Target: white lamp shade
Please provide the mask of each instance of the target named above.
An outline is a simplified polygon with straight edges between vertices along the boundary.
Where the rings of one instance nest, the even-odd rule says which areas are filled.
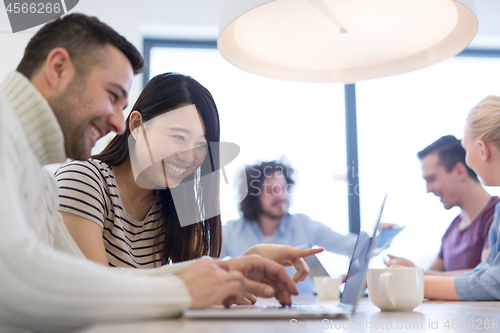
[[[426,67],[458,54],[471,42],[477,32],[478,24],[474,11],[473,0],[224,0],[221,15],[218,48],[225,59],[234,65],[246,71],[268,77],[286,80],[312,82],[339,82],[348,83],[400,74]]]

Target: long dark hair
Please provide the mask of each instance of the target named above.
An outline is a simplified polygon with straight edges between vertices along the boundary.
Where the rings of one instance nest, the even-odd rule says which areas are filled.
[[[195,105],[203,120],[208,142],[220,142],[220,127],[218,111],[212,96],[208,90],[191,77],[176,73],[164,73],[156,76],[149,81],[132,109],[141,112],[143,123],[170,110],[176,109],[180,104],[186,103]],[[222,232],[220,215],[202,220],[201,222],[181,227],[172,196],[171,189],[167,188],[159,191],[162,203],[162,226],[156,240],[160,247],[162,264],[179,262],[194,259],[204,255],[219,257],[222,245]],[[192,215],[204,216],[205,211],[219,211],[219,177],[211,177],[214,184],[201,188],[199,178],[219,169],[219,156],[218,149],[211,149],[208,144],[208,152],[199,172],[196,171],[184,180],[194,180],[193,188],[183,187],[182,197],[191,202],[196,202],[198,211]],[[100,154],[92,157],[106,163],[111,166],[115,166],[123,164],[129,156],[128,138],[131,133],[129,123],[129,116],[126,122],[126,129],[124,134],[114,138]]]

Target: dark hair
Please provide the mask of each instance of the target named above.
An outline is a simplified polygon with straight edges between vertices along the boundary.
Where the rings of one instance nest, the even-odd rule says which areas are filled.
[[[439,158],[439,164],[443,166],[447,172],[451,172],[457,163],[461,163],[465,165],[467,170],[468,176],[475,180],[479,181],[477,176],[475,172],[467,166],[465,161],[466,151],[462,146],[460,141],[455,136],[451,135],[447,135],[440,138],[425,148],[417,154],[418,158],[421,160],[426,156],[432,153],[437,153]]]
[[[129,42],[110,27],[100,21],[95,17],[91,17],[77,13],[58,18],[46,24],[32,37],[27,46],[23,57],[16,70],[30,79],[45,61],[50,51],[57,47],[61,47],[67,50],[71,57],[75,65],[77,71],[84,73],[89,65],[95,64],[99,59],[99,51],[103,49],[108,44],[116,47],[127,57],[131,64],[135,74],[139,73],[142,69],[144,62],[142,57],[137,49]]]
[[[257,220],[258,216],[262,209],[258,198],[261,192],[262,181],[266,178],[273,177],[279,174],[284,176],[288,185],[287,188],[290,188],[295,183],[292,177],[294,172],[293,168],[277,161],[270,161],[245,167],[244,176],[241,180],[241,193],[245,193],[248,189],[248,193],[244,199],[239,203],[239,208],[244,218],[248,220],[255,221]]]
[[[155,117],[177,108],[181,104],[186,103],[195,105],[203,120],[206,132],[207,142],[220,142],[220,131],[218,111],[211,93],[193,78],[176,73],[165,73],[154,77],[149,81],[132,109],[140,112],[144,123]],[[159,190],[162,202],[162,224],[157,239],[161,252],[162,264],[179,262],[197,258],[203,255],[219,257],[222,245],[222,232],[220,215],[187,226],[181,227],[172,196],[171,188]],[[219,154],[217,149],[211,149],[208,144],[208,153],[200,169],[200,173],[195,172],[184,180],[194,180],[194,186],[190,188],[186,185],[182,187],[182,197],[191,204],[196,201],[199,212],[193,212],[203,216],[205,211],[219,211],[219,177],[213,177],[212,185],[201,188],[199,178],[219,169]],[[92,157],[102,161],[111,166],[122,165],[129,157],[129,150],[128,139],[131,134],[129,116],[126,122],[126,129],[123,135],[115,136],[103,151],[98,155]]]

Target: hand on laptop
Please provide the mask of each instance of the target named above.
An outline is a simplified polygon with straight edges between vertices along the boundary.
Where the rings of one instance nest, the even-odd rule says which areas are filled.
[[[242,273],[238,271],[221,268],[217,260],[213,260],[205,258],[195,262],[178,274],[178,277],[182,279],[188,290],[192,300],[190,305],[190,309],[198,309],[213,305],[218,305],[222,304],[227,307],[234,303],[240,302],[244,299],[245,291],[245,279]]]
[[[256,296],[250,293],[246,293],[244,300],[241,302],[236,303],[236,304],[241,305],[252,305],[256,303],[257,301],[257,300]]]
[[[302,257],[310,256],[323,251],[323,248],[318,248],[300,249],[285,245],[265,244],[260,244],[254,246],[244,253],[243,256],[251,254],[257,254],[263,257],[271,260],[285,267],[294,265],[297,271],[293,278],[296,283],[304,280],[309,273],[309,268]]]
[[[192,299],[190,309],[197,309],[213,305],[222,304],[227,307],[236,303],[255,302],[254,295],[260,297],[274,297],[283,305],[291,305],[291,295],[297,295],[298,291],[293,280],[286,272],[282,266],[272,261],[255,254],[223,261],[207,259],[198,260],[177,275],[184,281]]]
[[[226,269],[231,272],[234,271],[241,272],[245,278],[244,281],[244,287],[245,291],[259,297],[269,297],[273,296],[278,300],[281,305],[291,305],[291,295],[297,295],[298,291],[294,282],[281,265],[255,254],[250,254],[224,261],[215,261],[220,267]],[[233,303],[240,303],[244,300],[240,298]]]

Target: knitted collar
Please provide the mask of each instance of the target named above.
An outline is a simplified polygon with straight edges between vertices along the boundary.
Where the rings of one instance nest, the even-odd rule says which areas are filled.
[[[46,100],[31,83],[26,77],[18,72],[10,72],[0,86],[0,93],[4,95],[14,110],[21,125],[30,147],[39,161],[41,165],[64,162],[66,158],[63,132],[51,108]]]

